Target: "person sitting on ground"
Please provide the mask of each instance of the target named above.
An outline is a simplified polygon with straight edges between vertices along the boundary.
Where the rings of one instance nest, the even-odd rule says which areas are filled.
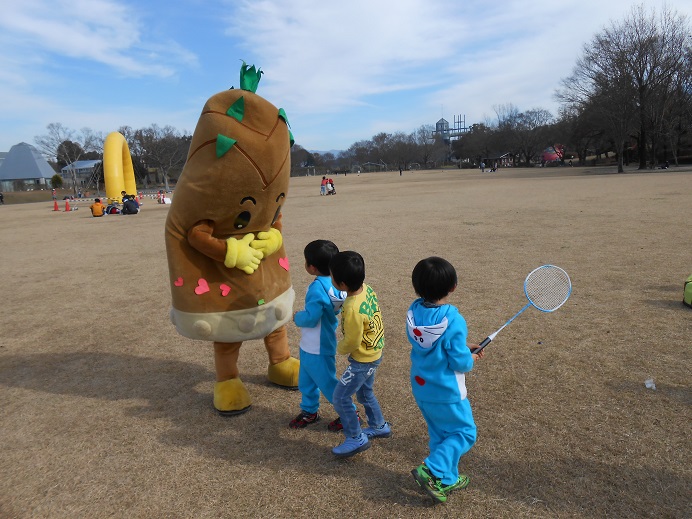
[[[137,207],[139,207],[139,203],[136,196],[137,195],[127,194],[126,191],[121,191],[121,196],[123,204],[128,200],[132,200],[136,202]]]
[[[96,198],[94,202],[90,207],[91,212],[93,217],[100,217],[106,214],[106,208],[99,198]]]
[[[127,198],[123,203],[122,214],[138,214],[139,208],[137,202],[132,198]]]

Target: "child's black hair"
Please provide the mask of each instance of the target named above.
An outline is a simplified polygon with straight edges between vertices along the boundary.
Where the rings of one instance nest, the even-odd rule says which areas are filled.
[[[454,289],[457,284],[457,274],[453,266],[445,259],[438,257],[429,257],[418,262],[414,268],[412,274],[412,282],[415,292],[427,302],[435,302],[445,297]]]
[[[322,276],[330,276],[329,264],[332,258],[339,253],[338,247],[332,242],[328,240],[314,240],[306,245],[304,249],[304,255],[306,263],[316,268]]]
[[[339,253],[333,257],[329,265],[329,269],[334,281],[338,284],[343,283],[346,285],[349,291],[356,291],[362,287],[365,277],[365,266],[363,258],[359,253],[352,251],[345,251]]]

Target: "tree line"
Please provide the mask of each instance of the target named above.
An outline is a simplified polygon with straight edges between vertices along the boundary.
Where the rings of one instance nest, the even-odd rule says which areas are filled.
[[[348,149],[335,154],[311,152],[296,143],[291,152],[293,174],[323,171],[386,170],[454,166],[475,168],[480,162],[505,155],[513,166],[531,166],[539,163],[542,151],[551,146],[561,162],[573,156],[583,166],[589,155],[614,154],[620,173],[629,162],[637,162],[639,169],[653,168],[663,163],[692,159],[692,37],[688,18],[666,6],[657,11],[637,4],[620,20],[614,20],[585,44],[570,76],[562,79],[554,95],[560,106],[557,116],[542,107],[522,111],[511,103],[494,106],[495,118],[471,125],[458,139],[436,131],[434,125],[423,125],[411,132],[379,133],[369,139],[353,143]],[[171,127],[154,125],[136,130],[126,126],[119,129],[128,142],[138,182],[146,188],[151,182],[167,184],[181,173],[192,137]],[[52,122],[46,135],[36,137],[37,146],[59,169],[78,160],[98,159],[102,157],[104,137],[86,127],[78,132]]]

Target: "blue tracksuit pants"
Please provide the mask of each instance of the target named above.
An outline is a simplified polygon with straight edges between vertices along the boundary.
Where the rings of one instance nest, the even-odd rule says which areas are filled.
[[[470,403],[467,398],[456,404],[423,402],[417,402],[428,427],[430,455],[423,461],[434,475],[441,479],[444,485],[455,484],[459,477],[458,465],[461,457],[472,447],[476,440],[476,426],[474,422]]]

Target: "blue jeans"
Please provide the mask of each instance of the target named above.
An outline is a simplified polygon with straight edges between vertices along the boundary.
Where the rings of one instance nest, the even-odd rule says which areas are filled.
[[[381,358],[373,362],[367,363],[358,362],[349,357],[349,364],[339,380],[334,391],[333,399],[333,405],[341,419],[344,435],[348,437],[359,436],[362,432],[351,396],[356,394],[357,400],[365,407],[369,427],[379,427],[385,423],[379,404],[373,390],[376,370],[381,361]]]

